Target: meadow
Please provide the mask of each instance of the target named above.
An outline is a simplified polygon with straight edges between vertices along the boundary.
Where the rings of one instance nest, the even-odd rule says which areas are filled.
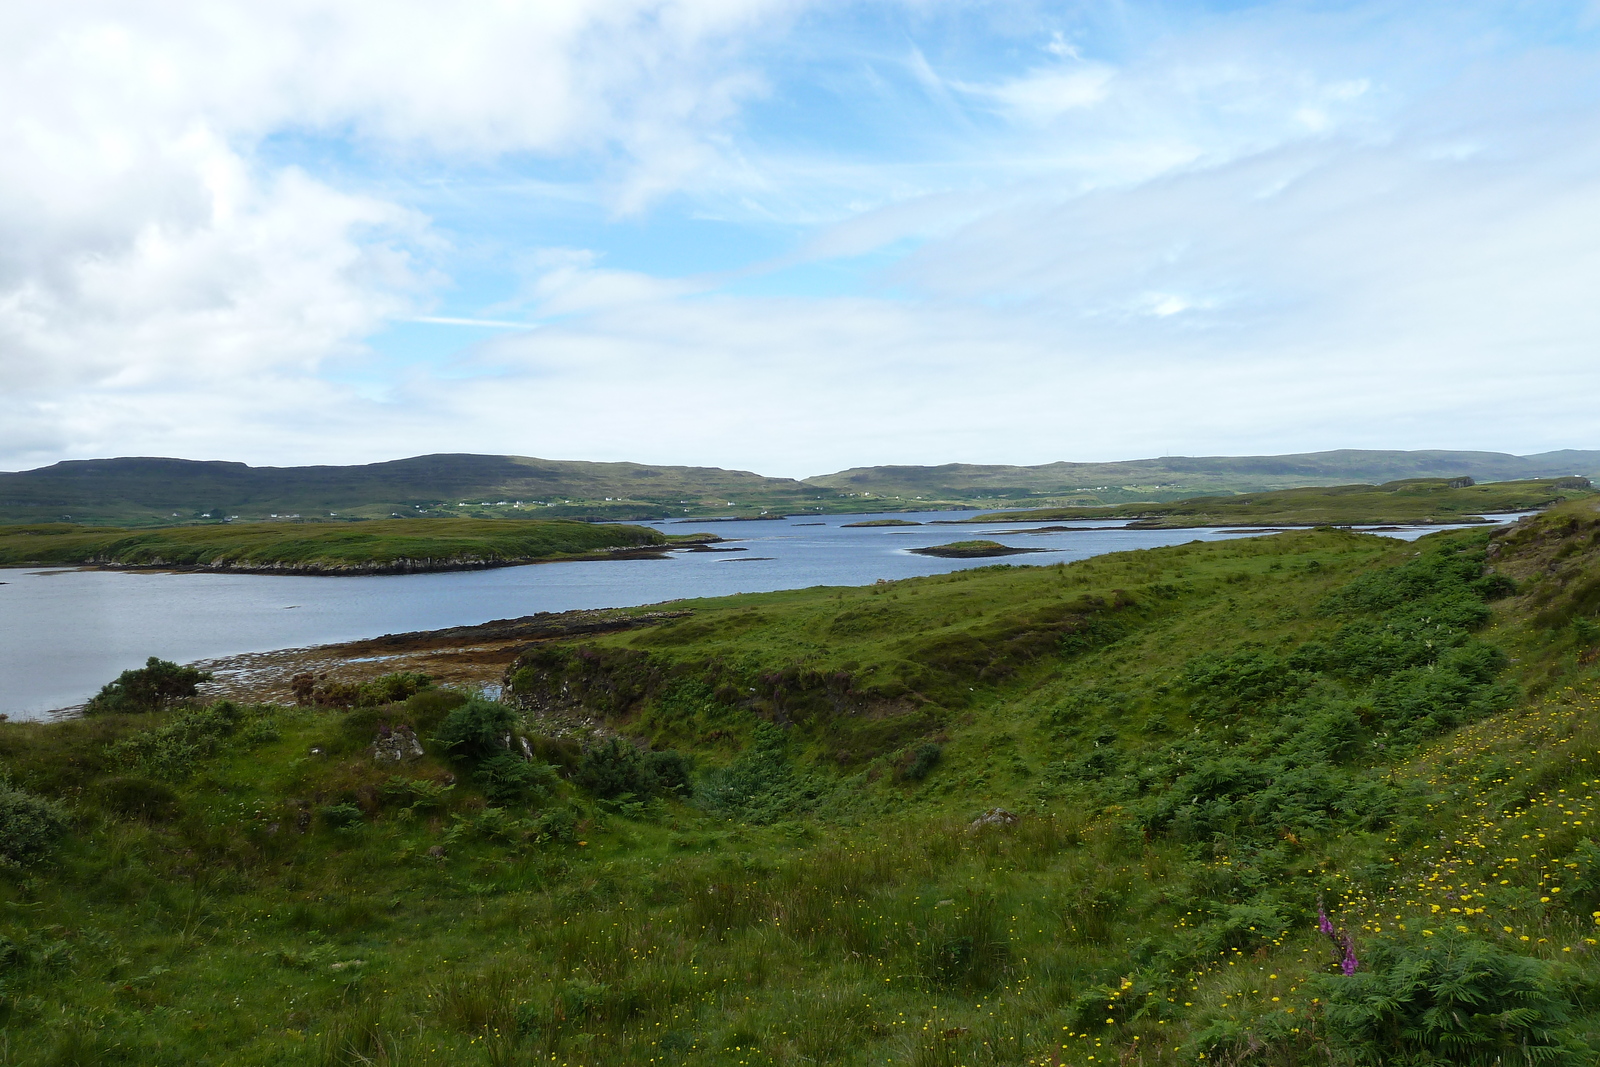
[[[346,708],[188,704],[51,724],[1,724],[0,1062],[72,1064],[1077,1064],[1590,1064],[1600,1046],[1600,851],[1591,829],[1600,805],[1600,512],[1575,500],[1509,532],[1454,531],[1407,543],[1331,529],[1177,546],[1044,567],[994,566],[920,579],[682,602],[659,625],[531,645],[509,672],[503,704],[402,679],[352,695]],[[413,733],[425,754],[380,762]]]

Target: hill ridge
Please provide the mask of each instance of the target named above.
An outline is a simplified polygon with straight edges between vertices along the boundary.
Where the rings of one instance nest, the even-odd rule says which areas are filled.
[[[235,461],[150,457],[68,460],[26,471],[0,472],[0,522],[70,521],[103,524],[168,524],[210,517],[378,518],[444,515],[632,520],[673,516],[926,509],[972,506],[1108,504],[1176,499],[1209,493],[1254,492],[1305,486],[1388,482],[1403,478],[1468,476],[1487,482],[1573,475],[1600,476],[1600,451],[1569,449],[1523,456],[1483,451],[1341,449],[1270,456],[1165,457],[1097,463],[1061,461],[1028,466],[999,464],[877,465],[799,479],[769,477],[748,470],[621,461],[553,460],[527,456],[437,453],[365,464],[257,467]]]

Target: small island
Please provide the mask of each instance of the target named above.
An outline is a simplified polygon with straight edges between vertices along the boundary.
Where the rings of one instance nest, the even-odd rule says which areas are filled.
[[[907,526],[920,526],[924,524],[917,521],[901,519],[877,519],[844,524],[840,528],[902,527]]]
[[[994,557],[1044,551],[1048,549],[1010,547],[994,541],[981,539],[953,542],[945,545],[911,549],[916,554],[944,558],[954,558],[958,559]]]

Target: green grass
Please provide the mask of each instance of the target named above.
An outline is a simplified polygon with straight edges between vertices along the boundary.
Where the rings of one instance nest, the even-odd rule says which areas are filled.
[[[232,523],[136,530],[51,524],[0,529],[0,566],[79,564],[145,567],[187,567],[327,573],[414,571],[521,563],[667,544],[667,537],[647,528],[621,525],[595,525],[569,520],[515,522],[454,518],[389,520],[333,524],[293,523]]]
[[[1300,526],[1416,523],[1439,524],[1472,521],[1471,515],[1532,510],[1590,494],[1581,480],[1563,479],[1490,483],[1457,488],[1440,479],[1410,479],[1377,486],[1360,484],[1328,487],[1307,487],[1232,496],[1205,496],[1164,503],[1141,503],[1104,507],[1073,507],[984,514],[964,522],[1029,522],[1075,518],[1131,518],[1146,529],[1218,526]]]
[[[1049,567],[990,567],[860,588],[821,588],[684,603],[695,614],[658,626],[531,648],[513,673],[516,726],[561,776],[518,801],[487,804],[481,774],[431,742],[462,698],[428,691],[400,705],[341,713],[274,707],[0,726],[0,757],[15,786],[65,803],[72,827],[47,860],[0,871],[0,1063],[436,1064],[1286,1064],[1361,1063],[1372,1009],[1351,1002],[1337,947],[1315,929],[1318,902],[1351,938],[1361,970],[1406,1005],[1443,993],[1425,969],[1469,944],[1504,988],[1529,967],[1526,1008],[1562,1041],[1600,1043],[1600,850],[1586,842],[1600,807],[1600,694],[1589,598],[1600,577],[1600,514],[1585,500],[1492,541],[1488,530],[1437,534],[1412,544],[1327,529],[1144,551]],[[590,792],[599,764],[576,741],[613,734],[694,756],[694,794]],[[399,769],[374,765],[366,748],[382,724],[414,725],[429,755]],[[1377,1054],[1439,1064],[1472,1062],[1386,1030]],[[1018,817],[974,828],[974,817],[998,806]]]
[[[914,553],[931,556],[949,558],[983,558],[1018,554],[1040,550],[1010,547],[989,539],[977,539],[947,543],[943,545],[910,549]]]

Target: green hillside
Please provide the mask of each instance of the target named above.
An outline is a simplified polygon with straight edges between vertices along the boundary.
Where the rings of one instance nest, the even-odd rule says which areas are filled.
[[[1333,486],[1359,482],[1375,484],[1406,479],[1452,479],[1467,476],[1483,482],[1554,478],[1572,475],[1600,477],[1600,451],[1566,450],[1527,456],[1488,452],[1437,450],[1406,451],[1345,449],[1317,453],[1242,457],[1178,457],[1098,463],[1060,462],[1029,466],[950,464],[935,466],[887,466],[856,468],[806,480],[808,485],[890,499],[1024,504],[1044,498],[1059,498],[1059,504],[1111,505],[1133,501],[1166,501],[1208,493],[1255,492],[1309,486]]]
[[[1583,499],[1508,530],[1442,532],[1411,543],[1328,529],[1156,549],[1045,567],[998,566],[858,588],[820,588],[674,604],[692,614],[625,631],[532,644],[510,673],[506,706],[436,690],[352,710],[217,705],[52,724],[0,724],[0,937],[3,1055],[18,1063],[774,1065],[1594,1064],[1600,1036],[1600,852],[1594,831],[1600,771],[1600,511]]]
[[[977,523],[1050,521],[1063,519],[1112,518],[1134,519],[1141,528],[1175,528],[1213,526],[1356,525],[1403,523],[1459,523],[1477,515],[1534,510],[1568,499],[1589,495],[1592,489],[1587,479],[1570,477],[1558,479],[1502,482],[1461,486],[1459,482],[1437,479],[1411,479],[1374,486],[1365,484],[1300,488],[1269,492],[1192,498],[1166,503],[1140,503],[1101,508],[1032,509],[980,515],[964,521]]]
[[[725,469],[546,460],[512,456],[434,455],[366,465],[270,468],[227,462],[132,458],[64,462],[31,471],[0,474],[0,522],[70,521],[127,525],[192,521],[204,517],[336,519],[439,516],[624,519],[816,509],[837,495],[792,481]]]
[[[507,565],[667,545],[668,537],[646,527],[561,520],[512,522],[484,519],[447,518],[384,520],[356,523],[221,523],[142,530],[51,524],[0,528],[0,565],[89,565],[127,567],[167,567],[330,574],[410,572]]]
[[[1564,451],[1524,457],[1482,452],[1343,451],[1266,457],[1180,457],[1107,463],[1053,463],[1030,467],[960,464],[858,468],[799,481],[715,468],[548,460],[525,457],[444,454],[355,466],[251,467],[241,463],[139,458],[72,461],[23,472],[0,472],[0,522],[142,525],[190,522],[206,517],[336,519],[441,516],[635,520],[657,518],[1060,504],[1110,505],[1135,501],[1170,501],[1205,493],[1259,492],[1293,487],[1469,476],[1484,482],[1600,474],[1600,452]]]

